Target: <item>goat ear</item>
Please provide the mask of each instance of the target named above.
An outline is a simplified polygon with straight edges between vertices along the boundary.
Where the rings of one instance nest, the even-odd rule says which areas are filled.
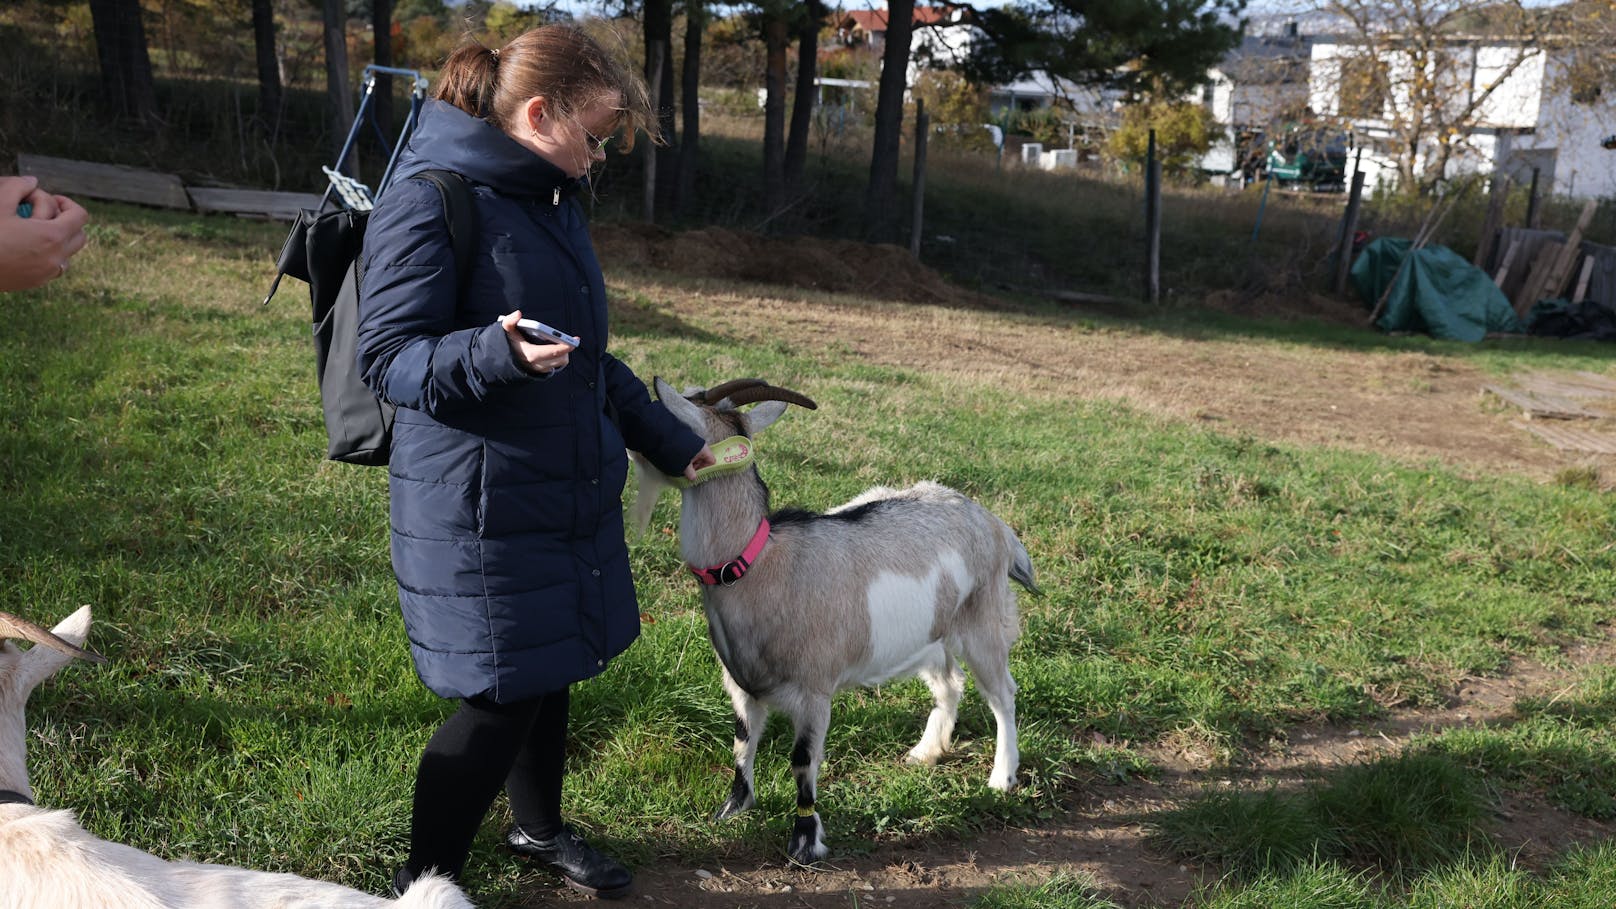
[[[753,434],[761,432],[771,425],[783,415],[790,405],[784,401],[767,401],[760,403],[745,414],[746,425],[749,432]]]
[[[700,407],[687,399],[659,377],[656,377],[653,382],[658,400],[684,424],[699,434],[703,433],[705,422]]]
[[[25,690],[30,690],[77,657],[96,662],[106,662],[100,655],[80,649],[87,637],[91,619],[91,606],[85,605],[55,626],[50,633],[58,640],[54,643],[47,640],[37,643],[24,654],[21,663],[21,680]]]

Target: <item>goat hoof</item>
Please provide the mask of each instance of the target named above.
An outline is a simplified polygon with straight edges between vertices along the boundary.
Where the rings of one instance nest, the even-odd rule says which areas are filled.
[[[930,766],[937,764],[942,756],[941,752],[928,750],[924,751],[917,748],[910,750],[906,755],[905,760],[907,764]]]
[[[1014,776],[1010,776],[1002,778],[996,776],[991,778],[988,783],[990,788],[1001,792],[1008,792],[1016,788],[1016,780]]]
[[[793,832],[788,844],[788,856],[795,864],[810,865],[827,856],[829,851],[822,838],[823,830],[819,817],[815,815],[799,816],[795,821]]]
[[[829,855],[829,849],[825,845],[811,841],[806,841],[799,843],[794,841],[788,849],[788,857],[793,863],[803,865],[812,865]]]
[[[738,816],[752,807],[748,801],[732,797],[723,804],[713,815],[713,821],[722,821]]]

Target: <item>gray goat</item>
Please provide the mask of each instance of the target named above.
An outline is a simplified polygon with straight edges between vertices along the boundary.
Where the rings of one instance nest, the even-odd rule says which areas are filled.
[[[715,817],[728,818],[754,806],[754,759],[769,707],[788,714],[796,730],[791,769],[797,785],[797,817],[787,850],[791,858],[806,865],[828,854],[816,803],[816,782],[835,691],[919,675],[936,701],[922,738],[907,754],[912,762],[933,764],[948,750],[965,681],[957,661],[969,667],[996,720],[998,740],[988,786],[1002,791],[1014,787],[1018,765],[1014,683],[1009,670],[1008,655],[1019,634],[1017,604],[1009,579],[1037,592],[1029,554],[1011,529],[989,511],[954,490],[927,481],[903,490],[878,487],[823,515],[791,510],[770,512],[768,489],[751,460],[751,437],[773,424],[792,403],[811,409],[817,406],[804,395],[751,378],[681,394],[657,378],[656,395],[679,419],[706,439],[722,459],[736,462],[683,490],[679,530],[682,556],[701,582],[710,635],[736,715],[733,790]],[[641,459],[642,499],[649,481],[652,501],[663,478]]]

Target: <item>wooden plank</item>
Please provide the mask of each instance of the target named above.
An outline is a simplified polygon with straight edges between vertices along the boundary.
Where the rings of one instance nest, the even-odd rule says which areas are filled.
[[[1511,178],[1494,173],[1491,179],[1488,206],[1473,262],[1476,267],[1486,269],[1494,251],[1503,217],[1503,212],[1511,183]]]
[[[1523,317],[1542,298],[1541,289],[1547,282],[1549,272],[1565,245],[1557,241],[1549,240],[1542,245],[1533,259],[1525,280],[1513,302],[1517,315]]]
[[[1555,263],[1541,292],[1543,298],[1557,298],[1561,297],[1579,253],[1581,237],[1590,224],[1598,206],[1598,200],[1589,200],[1585,205],[1577,223]]]
[[[295,220],[300,211],[318,209],[321,196],[314,194],[219,188],[187,187],[187,191],[197,211],[207,213],[225,213],[263,217],[287,221]]]
[[[1590,256],[1584,256],[1582,269],[1574,291],[1570,299],[1571,303],[1579,303],[1585,297],[1595,264],[1594,258]]]
[[[1572,399],[1583,399],[1594,402],[1609,401],[1616,404],[1616,389],[1589,384],[1572,375],[1541,373],[1530,373],[1523,376],[1517,376],[1515,380],[1522,390],[1534,395],[1557,396]]]
[[[1587,292],[1583,298],[1583,302],[1596,302],[1610,309],[1616,309],[1616,247],[1592,243],[1585,239],[1581,245],[1582,254],[1595,261]]]
[[[1531,263],[1546,242],[1552,240],[1564,242],[1565,234],[1559,231],[1532,231],[1524,228],[1506,227],[1501,229],[1500,243],[1506,251],[1510,244],[1519,240],[1520,246],[1515,259],[1500,288],[1508,299],[1514,302],[1520,294]]]
[[[1600,415],[1583,408],[1574,402],[1563,399],[1532,394],[1521,390],[1495,385],[1485,385],[1482,390],[1496,396],[1508,403],[1520,408],[1528,419],[1540,418],[1551,419],[1593,419]]]
[[[1498,269],[1494,277],[1495,285],[1502,289],[1514,260],[1522,247],[1522,240],[1513,238],[1509,244]]]
[[[1603,389],[1616,394],[1616,378],[1609,377],[1601,374],[1583,370],[1579,370],[1571,374],[1578,382],[1591,388]]]
[[[1532,433],[1558,449],[1605,454],[1616,454],[1616,435],[1597,432],[1577,427],[1570,427],[1563,424],[1532,423],[1522,421],[1514,425]]]
[[[191,202],[179,177],[125,166],[89,163],[32,154],[19,154],[17,160],[17,174],[38,176],[40,186],[53,193],[74,197],[129,202],[163,208],[190,210]]]

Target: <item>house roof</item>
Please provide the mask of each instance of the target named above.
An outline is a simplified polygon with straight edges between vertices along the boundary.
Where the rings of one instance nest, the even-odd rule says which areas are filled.
[[[888,29],[887,19],[889,11],[885,8],[875,9],[849,10],[844,13],[838,23],[838,27],[846,28],[853,27],[869,33],[879,32],[883,33]],[[913,23],[917,26],[943,24],[953,21],[956,12],[955,8],[947,6],[925,6],[915,5],[913,13]]]
[[[1305,35],[1247,35],[1240,46],[1229,52],[1215,68],[1235,82],[1243,84],[1274,84],[1307,81],[1307,65],[1311,52],[1312,38]]]
[[[1045,98],[1064,100],[1077,114],[1103,114],[1113,110],[1120,93],[1113,90],[1082,85],[1039,69],[1011,82],[992,86],[989,90],[990,96],[996,99]]]

